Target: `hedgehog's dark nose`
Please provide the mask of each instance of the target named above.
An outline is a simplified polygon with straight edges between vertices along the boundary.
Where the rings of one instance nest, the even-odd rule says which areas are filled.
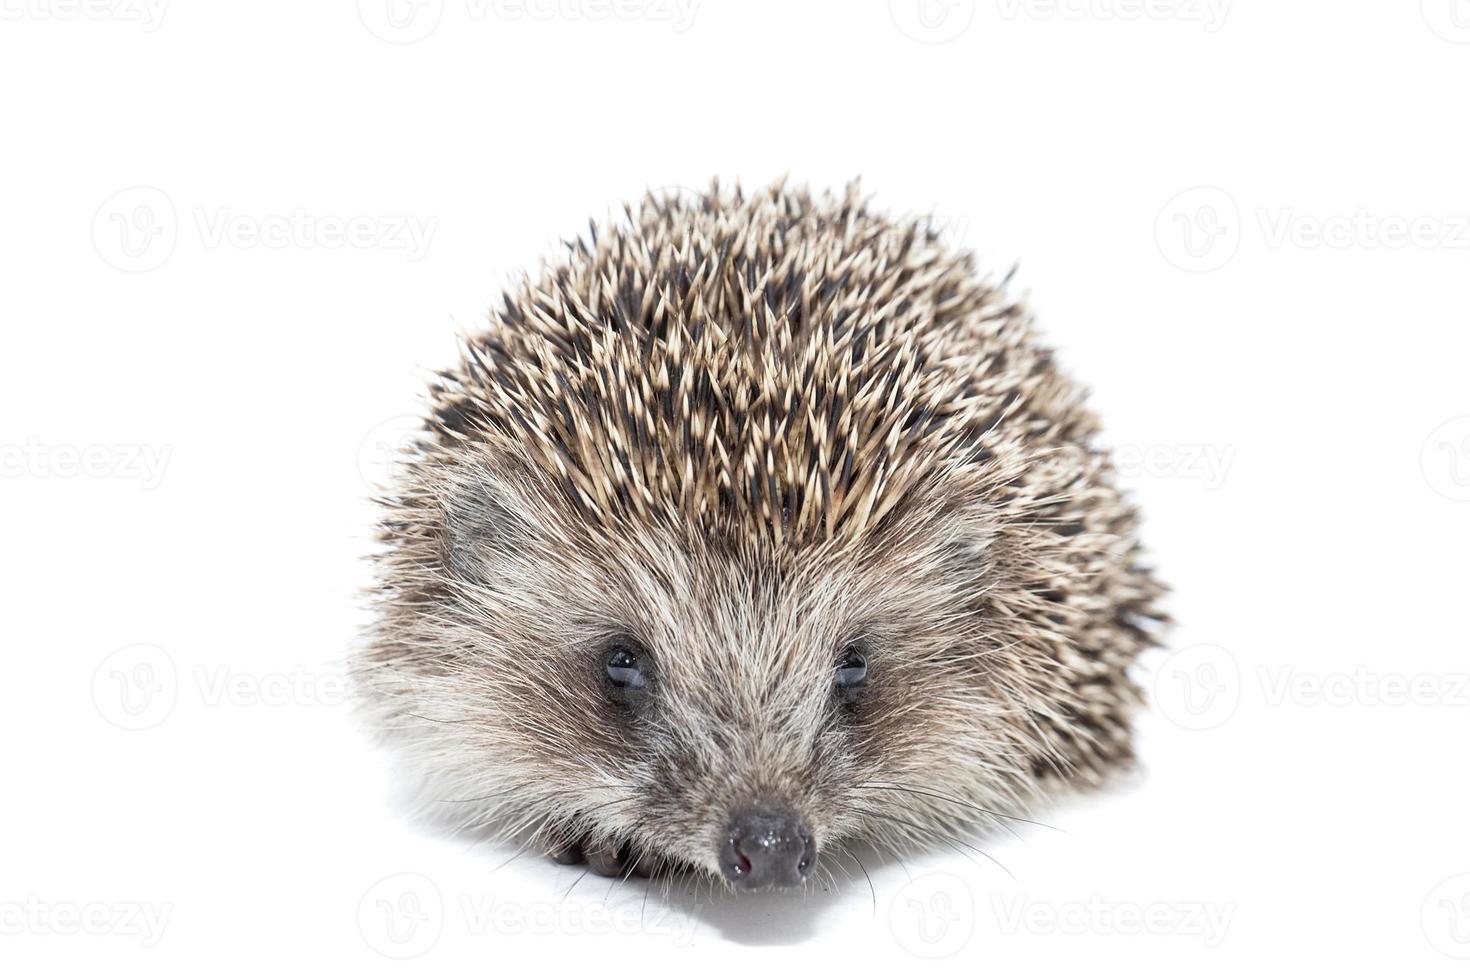
[[[719,853],[720,866],[727,879],[739,889],[800,886],[816,864],[816,849],[812,834],[795,814],[762,810],[747,810],[735,813],[729,825]]]

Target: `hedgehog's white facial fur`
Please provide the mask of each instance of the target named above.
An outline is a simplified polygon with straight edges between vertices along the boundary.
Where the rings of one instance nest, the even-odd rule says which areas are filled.
[[[1079,394],[1031,339],[1025,316],[922,225],[870,215],[854,195],[819,200],[777,187],[751,199],[715,190],[694,202],[651,198],[620,228],[571,247],[571,259],[524,286],[436,389],[433,419],[387,506],[376,625],[358,667],[366,700],[424,785],[425,805],[461,825],[532,834],[554,850],[585,853],[600,872],[672,864],[743,882],[793,884],[810,872],[810,855],[857,840],[901,846],[930,843],[1025,808],[1048,783],[1096,781],[1129,758],[1128,719],[1137,695],[1125,669],[1145,644],[1159,588],[1134,559],[1134,516],[1115,491]],[[802,866],[752,874],[745,850],[792,845],[773,860]],[[741,820],[785,821],[755,844],[741,844]]]

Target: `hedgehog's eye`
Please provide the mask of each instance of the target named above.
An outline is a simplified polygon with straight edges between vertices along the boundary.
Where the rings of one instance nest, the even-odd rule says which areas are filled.
[[[867,664],[865,655],[855,646],[850,645],[844,649],[836,667],[835,682],[838,688],[848,689],[860,686],[865,682],[867,673]]]
[[[606,671],[609,682],[617,689],[639,690],[645,687],[646,683],[643,663],[644,653],[635,643],[620,641],[609,649],[606,662]]]

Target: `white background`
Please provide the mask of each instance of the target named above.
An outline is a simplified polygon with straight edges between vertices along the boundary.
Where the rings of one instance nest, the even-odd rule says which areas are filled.
[[[942,0],[815,4],[707,1],[575,7],[430,0],[392,22],[385,3],[0,0],[0,276],[4,665],[0,678],[0,970],[8,976],[520,976],[532,971],[911,970],[927,957],[964,976],[1233,976],[1246,969],[1463,977],[1470,951],[1464,554],[1470,516],[1468,130],[1470,5],[1461,0],[1270,2],[1266,0]],[[1146,664],[1159,707],[1141,722],[1142,772],[1110,792],[1067,803],[1018,836],[982,842],[1016,877],[949,851],[871,867],[833,895],[663,899],[541,861],[414,830],[393,809],[384,765],[342,708],[339,666],[355,635],[373,510],[365,499],[425,382],[516,274],[644,187],[703,185],[714,174],[756,187],[783,174],[823,187],[860,175],[880,208],[935,212],[954,241],[1018,276],[1064,364],[1093,388],[1179,620],[1168,647]]]

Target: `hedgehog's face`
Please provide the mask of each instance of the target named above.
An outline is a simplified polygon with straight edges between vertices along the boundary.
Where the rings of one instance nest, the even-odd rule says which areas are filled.
[[[422,726],[429,767],[457,819],[530,829],[567,860],[583,855],[604,874],[669,866],[701,868],[739,887],[798,886],[816,871],[819,857],[856,838],[912,841],[915,813],[942,811],[946,794],[974,798],[977,766],[999,773],[1018,764],[1000,721],[1008,679],[981,660],[991,640],[972,608],[987,575],[983,533],[933,507],[857,542],[755,547],[657,523],[613,530],[594,525],[525,484],[486,471],[441,491],[439,587],[424,608],[412,646],[441,652],[419,667],[405,724]],[[961,814],[926,823],[959,823]]]

